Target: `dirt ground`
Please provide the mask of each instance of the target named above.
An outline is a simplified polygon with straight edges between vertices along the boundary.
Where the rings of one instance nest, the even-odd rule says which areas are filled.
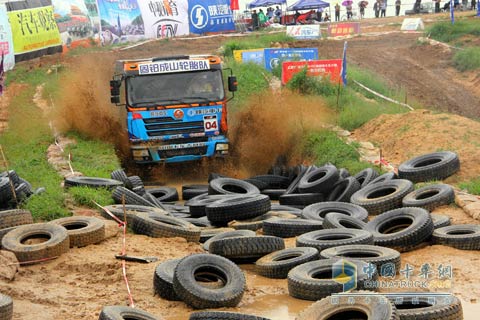
[[[353,133],[360,140],[373,142],[380,146],[387,161],[397,164],[417,154],[446,149],[458,152],[462,168],[458,176],[462,178],[480,175],[480,167],[476,162],[480,148],[479,142],[480,124],[461,116],[477,118],[480,112],[476,109],[480,102],[478,73],[459,74],[450,66],[449,59],[452,53],[439,46],[417,46],[418,34],[396,33],[373,37],[361,37],[349,39],[348,61],[371,70],[383,76],[392,84],[405,89],[409,99],[416,100],[427,106],[454,113],[458,115],[436,113],[422,110],[402,115],[381,116]],[[118,234],[99,244],[82,248],[75,248],[53,261],[21,268],[13,281],[0,280],[0,290],[14,298],[14,320],[97,319],[101,308],[106,305],[128,305],[127,291],[122,276],[121,263],[113,257],[121,251],[122,239]],[[431,290],[452,292],[463,300],[465,319],[476,319],[480,309],[477,300],[480,295],[480,276],[477,271],[480,254],[436,245],[402,254],[402,265],[412,264],[417,272],[422,264],[429,263],[434,266],[451,265],[455,271],[451,288]],[[312,302],[291,298],[288,294],[287,281],[269,279],[256,275],[253,265],[241,265],[247,277],[247,290],[239,306],[228,310],[254,314],[275,320],[292,319]],[[87,80],[94,89],[102,87],[110,76],[107,63],[120,58],[189,53],[194,54],[214,52],[226,38],[207,38],[195,40],[154,41],[128,50],[96,54],[86,59],[85,64],[92,59],[103,62],[95,74],[79,72],[77,78]],[[135,306],[167,320],[187,319],[192,310],[182,302],[170,302],[154,296],[152,281],[156,263],[142,264],[128,262],[126,268]],[[158,239],[127,233],[127,254],[138,256],[156,256],[162,261],[204,251],[199,244],[185,242],[182,238]],[[100,90],[89,90],[79,86],[73,86],[66,96],[80,91],[91,100],[71,101],[72,105],[82,103],[111,107],[108,102],[108,92]],[[340,57],[344,41],[316,41],[297,45],[317,46],[322,56],[327,58]],[[456,206],[445,206],[434,212],[452,216],[452,223],[478,223]],[[398,20],[379,19],[376,23],[364,22],[370,31],[391,30],[400,26],[385,24]],[[83,58],[67,58],[56,56],[32,63],[62,62],[66,64],[81,63]],[[183,183],[202,182],[181,176],[171,184],[178,187]],[[82,210],[76,214],[99,215],[95,212]],[[294,247],[295,239],[286,239],[287,247]],[[115,224],[109,223],[110,234],[117,229]],[[458,178],[447,181],[455,183]]]

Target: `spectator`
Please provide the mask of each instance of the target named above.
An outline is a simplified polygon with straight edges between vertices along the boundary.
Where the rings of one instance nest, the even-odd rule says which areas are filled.
[[[351,4],[350,4],[346,6],[347,16],[347,20],[351,20],[351,19],[353,15],[353,9]]]
[[[435,4],[435,11],[433,12],[438,13],[440,12],[440,4],[441,0],[434,0]]]
[[[476,1],[477,0],[471,0],[471,8],[472,10],[476,10],[476,4],[477,6]]]
[[[339,3],[336,3],[335,8],[335,21],[339,21],[340,19],[340,7]]]
[[[269,21],[270,20],[272,19],[274,14],[273,13],[273,8],[269,7],[267,9],[267,13],[266,15]]]
[[[360,14],[360,18],[363,19],[365,14],[366,2],[362,0],[362,1],[359,2],[359,8]]]
[[[279,6],[276,6],[276,9],[274,13],[276,19],[278,19],[278,23],[281,23],[281,20],[282,12]]]
[[[300,15],[301,14],[297,11],[299,10],[296,10],[294,16],[294,23],[297,24],[297,21]]]
[[[267,22],[267,18],[262,9],[260,9],[258,15],[258,19],[260,27],[261,26],[265,26],[263,25]]]
[[[375,13],[375,17],[378,18],[379,16],[380,10],[380,6],[379,1],[381,0],[376,0],[373,6],[373,7]]]
[[[328,12],[325,12],[324,20],[322,21],[329,22],[330,20],[330,16],[329,18]]]
[[[459,0],[454,0],[454,8],[455,10],[459,9],[460,4]]]
[[[256,11],[257,10],[253,10],[252,17],[252,27],[253,31],[254,31],[258,30],[259,26],[259,20],[258,15]]]
[[[386,0],[382,0],[381,3],[380,7],[381,11],[380,17],[386,17],[386,7],[387,5]]]
[[[316,12],[316,20],[319,22],[323,21],[322,20],[322,16],[323,10],[322,8],[318,8]]]
[[[401,5],[401,0],[396,0],[395,3],[396,12],[396,16],[399,16]]]

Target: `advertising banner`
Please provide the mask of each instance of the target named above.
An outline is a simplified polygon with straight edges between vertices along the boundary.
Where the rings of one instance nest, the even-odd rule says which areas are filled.
[[[101,32],[100,37],[103,45],[115,44],[124,42],[137,41],[145,38],[144,26],[141,12],[137,0],[97,0],[99,14],[101,21]]]
[[[357,22],[352,22],[348,23],[328,24],[328,35],[331,37],[341,36],[345,36],[355,34],[359,34],[360,32],[360,24]]]
[[[39,50],[46,48],[58,46],[62,44],[57,24],[54,17],[53,8],[50,4],[49,6],[46,6],[26,9],[9,11],[8,14],[13,37],[14,51],[15,55],[18,55]]]
[[[304,61],[291,61],[282,63],[282,84],[286,85],[296,73],[300,72],[303,68],[307,67],[307,75],[312,76],[329,76],[331,81],[336,84],[340,79],[340,75],[342,64],[342,59],[334,59],[332,60],[326,60]]]
[[[70,48],[73,48],[79,45],[84,46],[89,46],[90,44],[89,38],[94,37],[94,31],[92,22],[89,16],[88,10],[85,4],[84,0],[53,0],[54,15],[57,23],[62,41],[63,44]]]
[[[297,39],[319,39],[321,38],[321,34],[320,25],[316,25],[312,24],[313,25],[301,25],[287,26],[287,36],[289,36],[293,37]]]
[[[189,0],[189,11],[190,33],[200,34],[230,31],[234,31],[235,28],[232,10],[230,8],[230,0]]]
[[[261,61],[258,63],[263,65],[263,61],[264,49],[247,49],[243,50],[233,50],[233,56],[235,61],[240,62],[245,62],[243,58],[244,56],[246,57],[246,61],[253,61],[251,60],[257,61]]]
[[[189,34],[188,7],[188,0],[170,0],[166,1],[162,0],[152,0],[150,1],[139,1],[141,11],[145,28],[145,37],[157,39],[161,38],[169,38]]]
[[[316,48],[269,48],[264,50],[265,69],[269,71],[278,66],[285,61],[301,61],[318,60],[318,49]]]
[[[7,12],[4,4],[0,4],[0,60],[3,52],[4,59],[4,63],[3,70],[5,71],[13,69],[15,62],[14,52],[13,45],[12,33],[8,19]]]

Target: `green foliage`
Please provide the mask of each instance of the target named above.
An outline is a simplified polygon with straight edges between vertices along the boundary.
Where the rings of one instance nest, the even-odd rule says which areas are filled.
[[[349,65],[348,70],[348,78],[352,80],[356,80],[363,85],[383,95],[400,101],[404,99],[405,93],[401,90],[396,90],[388,86],[386,81],[381,75],[371,72],[367,70],[358,68],[353,65]],[[348,86],[354,90],[361,93],[363,95],[368,99],[373,99],[384,102],[385,100],[382,99],[369,92],[357,85],[353,81],[349,81]]]
[[[480,195],[480,178],[476,178],[465,182],[459,183],[459,187],[463,190],[467,190],[469,194]]]
[[[453,62],[456,68],[461,71],[474,70],[480,68],[480,47],[471,47],[464,50],[459,51],[455,54],[453,58]]]
[[[444,42],[451,42],[465,35],[480,36],[480,25],[477,20],[474,19],[470,20],[466,20],[456,21],[454,25],[449,21],[438,22],[433,25],[426,30],[427,34],[430,34],[430,37],[436,40]]]
[[[97,188],[92,188],[81,186],[77,187],[72,187],[68,189],[69,193],[73,196],[73,198],[77,204],[84,206],[90,207],[91,208],[98,209],[94,202],[96,202],[101,205],[105,206],[114,204],[114,200],[112,198],[112,191],[107,189],[101,188],[95,189]]]
[[[295,74],[292,78],[287,84],[287,88],[294,91],[298,92],[301,94],[312,95],[316,95],[331,96],[336,94],[337,90],[337,86],[333,85],[329,79],[325,77],[313,77],[307,75],[307,70],[305,67],[303,70]]]
[[[228,42],[224,44],[223,55],[226,57],[233,57],[233,50],[241,50],[263,48],[267,48],[271,47],[273,43],[280,42],[278,43],[293,41],[294,39],[288,36],[283,32],[282,33],[266,34],[256,32],[251,34],[247,37],[240,40],[236,39]]]

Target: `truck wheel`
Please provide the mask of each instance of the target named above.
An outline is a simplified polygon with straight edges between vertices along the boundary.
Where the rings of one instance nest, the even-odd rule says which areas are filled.
[[[323,228],[326,229],[347,228],[352,229],[357,229],[364,230],[367,224],[363,221],[354,217],[343,214],[342,213],[330,212],[325,217],[323,221]]]
[[[302,217],[305,219],[320,221],[323,221],[326,215],[333,212],[351,216],[363,221],[367,221],[368,217],[368,213],[367,210],[360,206],[354,204],[342,202],[322,202],[320,203],[313,204],[304,208],[302,212]]]
[[[229,259],[257,259],[272,252],[284,249],[285,245],[284,241],[282,238],[270,236],[246,236],[242,237],[238,237],[228,238],[212,241],[209,246],[209,251],[210,253],[219,255]]]
[[[162,298],[171,301],[179,301],[181,300],[176,294],[173,287],[173,283],[174,271],[180,259],[173,259],[162,262],[156,266],[153,279],[154,292]]]
[[[436,184],[434,185],[429,185],[418,189],[408,194],[403,198],[402,203],[403,207],[418,207],[423,208],[431,212],[436,208],[443,205],[447,205],[453,203],[455,199],[454,189],[450,185],[442,184]]]
[[[152,237],[160,238],[165,237],[181,237],[190,242],[199,242],[200,234],[200,229],[192,224],[181,219],[148,212],[141,212],[136,215],[134,219],[132,228],[135,233],[142,234]]]
[[[208,191],[209,195],[220,194],[240,194],[244,195],[251,194],[260,194],[260,190],[253,185],[245,181],[231,178],[218,178],[210,181]]]
[[[123,306],[105,306],[102,310],[99,316],[99,320],[160,320],[160,319],[147,312],[140,310],[136,308],[132,308]]]
[[[408,160],[401,164],[398,169],[398,174],[401,179],[407,179],[413,182],[421,182],[438,180],[442,180],[452,175],[460,169],[460,162],[457,154],[450,151],[445,151],[441,152],[438,152],[422,155]]]
[[[287,278],[288,272],[296,266],[313,260],[318,260],[319,256],[317,249],[309,247],[300,247],[296,248],[290,248],[276,251],[264,256],[255,262],[255,271],[259,274],[265,277],[272,278],[283,279]]]
[[[432,237],[434,244],[440,244],[450,246],[458,249],[467,250],[480,250],[480,225],[474,225],[464,224],[462,225],[453,225],[440,228],[434,230]]]
[[[373,245],[373,237],[371,233],[365,230],[347,229],[326,229],[314,231],[300,235],[296,240],[296,247],[310,247],[317,248],[319,252],[325,249],[342,245],[359,244],[369,244]]]
[[[361,188],[365,187],[366,186],[379,176],[378,172],[372,168],[366,168],[357,173],[354,177],[359,183]]]
[[[283,238],[288,238],[293,237],[309,232],[321,229],[323,229],[321,221],[317,221],[301,219],[271,219],[263,221],[263,234],[268,235],[275,236]]]
[[[360,185],[358,181],[353,177],[347,177],[347,178],[340,180],[334,185],[333,189],[328,196],[327,201],[346,202],[350,202],[351,197],[356,191],[360,190]]]
[[[96,244],[102,242],[105,238],[105,225],[104,221],[94,217],[80,216],[74,216],[57,219],[50,221],[50,223],[62,226],[66,229],[69,236],[70,242],[70,248],[75,247],[83,247],[92,244]]]

